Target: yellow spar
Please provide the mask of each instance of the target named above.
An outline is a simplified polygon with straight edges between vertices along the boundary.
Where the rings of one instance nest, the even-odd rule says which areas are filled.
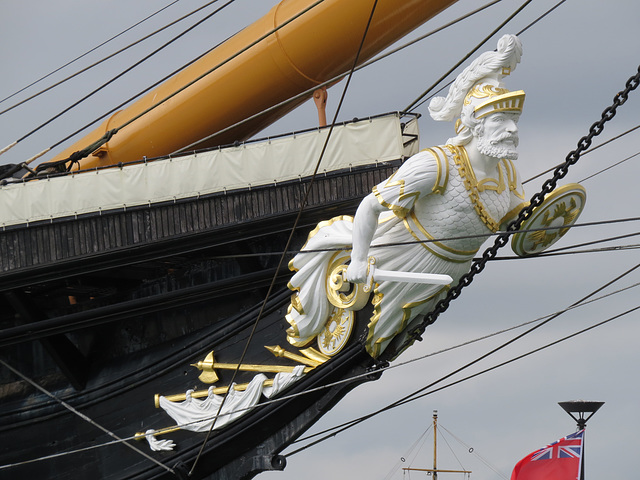
[[[73,169],[87,169],[167,155],[301,93],[349,71],[354,61],[374,2],[369,0],[283,0],[261,18],[155,89],[124,109],[115,113],[99,127],[55,157],[51,161],[65,160],[74,152],[86,148],[111,130],[121,126],[209,71],[213,71],[122,129]],[[363,63],[456,1],[452,0],[379,0],[359,60]],[[311,92],[308,96],[273,110],[197,145],[192,148],[203,148],[241,141],[249,138],[311,97]],[[305,9],[309,10],[274,33],[269,34]],[[269,33],[265,40],[257,41]]]

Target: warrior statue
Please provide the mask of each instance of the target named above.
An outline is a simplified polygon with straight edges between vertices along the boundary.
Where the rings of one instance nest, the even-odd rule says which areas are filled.
[[[501,80],[514,70],[522,55],[521,43],[515,35],[505,35],[500,40],[496,51],[484,53],[459,75],[445,98],[433,98],[429,108],[432,118],[439,121],[455,121],[456,136],[443,145],[426,149],[409,158],[392,176],[375,187],[361,203],[354,217],[340,217],[320,224],[310,235],[303,249],[289,264],[295,272],[289,287],[296,291],[287,318],[291,326],[287,332],[290,343],[297,346],[307,345],[323,330],[335,310],[326,293],[327,281],[337,260],[350,264],[343,275],[346,281],[356,284],[371,282],[371,268],[396,272],[450,275],[454,285],[469,270],[472,259],[489,235],[505,227],[525,205],[524,193],[513,161],[517,159],[518,131],[517,126],[524,102],[524,91],[507,91]],[[419,324],[423,318],[446,293],[449,286],[389,280],[373,277],[373,313],[370,319],[366,348],[373,357],[379,356],[393,339]]]

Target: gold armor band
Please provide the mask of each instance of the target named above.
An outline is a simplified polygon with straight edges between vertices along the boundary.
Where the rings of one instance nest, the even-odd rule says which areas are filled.
[[[449,172],[449,164],[447,156],[443,149],[440,147],[434,147],[423,150],[432,154],[436,160],[437,166],[437,178],[436,183],[432,189],[432,193],[439,194],[444,194],[448,184]]]
[[[413,211],[404,219],[404,224],[407,229],[414,238],[419,241],[424,248],[434,255],[444,260],[456,263],[462,263],[471,260],[479,249],[467,251],[459,250],[447,246],[441,242],[436,240],[433,236],[429,234],[416,217]]]

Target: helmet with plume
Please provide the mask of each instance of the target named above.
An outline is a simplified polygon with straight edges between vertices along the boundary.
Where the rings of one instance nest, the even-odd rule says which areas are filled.
[[[459,75],[451,86],[446,97],[434,97],[430,103],[429,109],[432,119],[440,121],[452,121],[456,119],[456,132],[459,136],[448,141],[452,144],[465,144],[471,137],[471,130],[476,125],[478,120],[494,112],[507,111],[521,113],[524,101],[525,94],[522,90],[511,92],[505,88],[502,82],[503,77],[510,74],[516,67],[522,57],[522,46],[519,39],[514,35],[505,35],[499,39],[496,51],[486,52],[482,54],[475,60]]]

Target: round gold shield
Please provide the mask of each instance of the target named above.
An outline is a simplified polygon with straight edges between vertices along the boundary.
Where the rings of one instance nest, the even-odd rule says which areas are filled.
[[[583,186],[576,183],[572,183],[556,189],[547,196],[541,205],[534,209],[531,215],[519,229],[523,231],[513,235],[511,245],[513,251],[519,256],[523,257],[540,253],[558,241],[570,228],[577,220],[583,209],[586,202],[586,192]]]

